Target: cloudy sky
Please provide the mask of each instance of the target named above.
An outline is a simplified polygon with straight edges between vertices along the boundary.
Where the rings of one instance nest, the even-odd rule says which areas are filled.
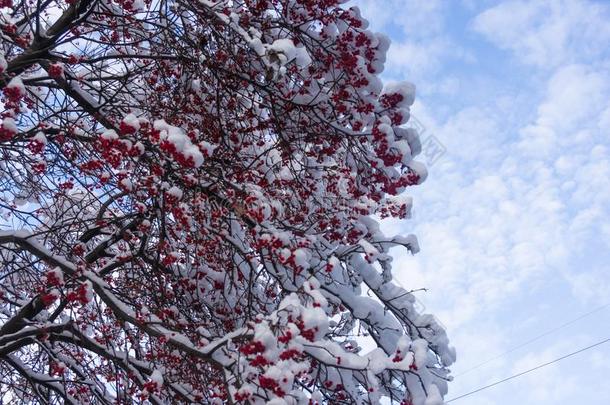
[[[610,262],[610,46],[610,1],[590,1],[382,0],[358,0],[373,29],[393,38],[384,78],[415,82],[419,96],[412,112],[424,129],[422,138],[427,146],[430,177],[420,188],[409,190],[416,201],[412,221],[386,224],[392,231],[417,234],[423,251],[414,257],[397,252],[395,273],[405,288],[430,288],[417,297],[444,324],[459,355],[447,400],[610,337]],[[609,405],[610,342],[553,365],[457,401],[451,404],[485,405],[581,403],[591,405]]]

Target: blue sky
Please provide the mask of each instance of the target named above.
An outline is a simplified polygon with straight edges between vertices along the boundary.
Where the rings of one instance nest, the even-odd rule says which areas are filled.
[[[421,186],[408,191],[415,198],[412,220],[385,224],[389,231],[417,234],[423,251],[414,257],[397,251],[395,274],[407,288],[430,288],[417,297],[445,325],[459,358],[453,368],[456,379],[450,386],[449,399],[610,337],[610,306],[467,373],[459,374],[520,344],[610,302],[610,45],[610,1],[522,1],[358,0],[373,29],[387,34],[393,39],[384,76],[388,80],[407,80],[416,84],[419,95],[412,113],[425,126],[424,139],[432,135],[447,149],[444,155],[429,167],[429,179]],[[589,405],[609,405],[610,343],[453,403],[477,405],[585,403]]]

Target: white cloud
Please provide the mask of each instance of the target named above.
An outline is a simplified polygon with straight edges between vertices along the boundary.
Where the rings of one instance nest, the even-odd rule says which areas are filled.
[[[537,114],[533,124],[525,125],[516,135],[504,124],[509,113],[492,104],[484,108],[472,106],[457,112],[443,125],[431,125],[429,130],[434,132],[448,149],[447,155],[430,170],[430,178],[415,194],[415,219],[423,250],[418,268],[416,279],[440,294],[435,301],[441,311],[447,308],[459,308],[446,323],[457,326],[470,321],[481,307],[490,312],[525,288],[540,288],[545,277],[567,267],[570,261],[587,255],[589,241],[601,234],[608,235],[610,227],[603,225],[610,212],[610,189],[606,186],[610,175],[610,156],[607,138],[598,129],[597,118],[607,107],[603,102],[610,99],[610,79],[597,70],[579,65],[571,65],[559,69],[548,80],[544,98],[536,108]],[[567,272],[566,282],[581,285],[590,279]],[[601,290],[593,296],[600,296],[606,287],[602,281],[596,286],[590,281],[587,286]],[[416,104],[415,115],[426,121],[429,112],[420,113]]]
[[[448,48],[448,44],[440,39],[433,39],[424,43],[413,41],[396,42],[392,44],[387,56],[387,64],[392,70],[396,71],[409,72],[408,77],[415,75],[421,75],[422,72],[438,71],[441,66],[441,61],[445,54]]]
[[[389,0],[382,2],[374,0],[358,0],[353,3],[362,9],[362,14],[371,22],[371,29],[391,34],[392,44],[388,53],[385,75],[393,79],[402,80],[406,79],[418,83],[418,87],[425,93],[431,93],[454,94],[458,91],[459,83],[455,77],[447,76],[439,78],[438,73],[445,66],[449,60],[458,60],[470,63],[474,60],[473,56],[457,43],[451,40],[449,36],[444,32],[445,24],[449,9],[446,4],[438,0],[421,1],[413,0]]]
[[[610,42],[610,11],[607,4],[588,1],[566,0],[539,0],[537,1],[512,1],[501,3],[479,14],[474,21],[473,28],[499,47],[513,52],[517,60],[542,67],[553,68],[565,63],[584,62],[604,54]]]
[[[610,282],[608,281],[607,268],[590,268],[582,269],[582,272],[564,272],[564,277],[571,283],[573,294],[589,302],[602,302],[607,301],[610,296]]]
[[[393,26],[397,27],[410,38],[414,38],[434,36],[443,30],[447,7],[441,0],[428,0],[424,2],[417,0],[385,0],[381,2],[377,0],[356,0],[353,3],[361,8],[365,17],[371,22],[373,29],[387,31]]]
[[[430,291],[417,296],[445,325],[458,351],[458,373],[565,321],[566,314],[578,314],[606,302],[610,292],[607,264],[610,260],[610,137],[610,48],[610,8],[606,2],[543,0],[534,2],[508,1],[480,13],[470,26],[522,63],[518,72],[497,69],[503,63],[475,64],[471,77],[464,74],[472,54],[480,62],[499,54],[480,42],[481,36],[457,37],[445,10],[433,15],[432,28],[415,36],[398,37],[388,59],[388,72],[414,80],[418,88],[439,86],[443,78],[452,82],[449,91],[419,99],[412,111],[426,127],[426,135],[434,134],[448,151],[430,170],[430,176],[422,186],[409,191],[415,196],[414,217],[409,223],[389,222],[384,225],[392,232],[417,233],[423,251],[415,257],[397,252],[395,274],[407,288],[428,287]],[[607,403],[608,397],[581,391],[594,390],[603,370],[597,366],[594,377],[584,362],[576,362],[576,370],[557,366],[461,400],[470,404],[534,403],[543,405],[584,398],[592,405]],[[565,337],[575,334],[573,329],[564,336],[550,336],[518,353],[532,352],[515,362],[517,352],[499,359],[449,385],[454,396],[547,360],[576,344]],[[384,9],[384,24],[396,28],[408,20],[404,15]],[[584,342],[600,320],[596,317],[580,325]],[[465,1],[473,14],[482,3]],[[456,60],[467,61],[458,67],[451,63]],[[398,7],[394,0],[388,8]]]
[[[519,385],[521,393],[527,393],[527,398],[534,403],[559,403],[571,395],[578,394],[580,389],[583,385],[581,381],[583,377],[563,371],[571,366],[570,362],[579,361],[578,357],[566,360],[562,363],[554,363],[520,377]],[[550,362],[566,354],[576,350],[588,340],[581,337],[577,339],[563,340],[553,344],[538,352],[530,352],[515,361],[512,367],[512,376]]]

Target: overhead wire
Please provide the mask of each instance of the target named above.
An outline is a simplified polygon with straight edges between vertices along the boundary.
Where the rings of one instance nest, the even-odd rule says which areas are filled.
[[[532,368],[518,373],[511,376],[487,385],[469,392],[448,400],[444,403],[449,403],[469,396],[508,381],[524,375],[555,363],[567,358],[578,354],[606,343],[610,342],[610,338],[608,338],[603,340],[596,343],[573,352],[567,354],[555,359]]]
[[[515,346],[500,354],[474,366],[454,376],[456,378],[471,372],[491,362],[507,355],[544,337],[548,335],[587,317],[604,309],[610,306],[610,303],[607,303],[575,318],[564,323],[554,328],[532,338],[516,346]]]

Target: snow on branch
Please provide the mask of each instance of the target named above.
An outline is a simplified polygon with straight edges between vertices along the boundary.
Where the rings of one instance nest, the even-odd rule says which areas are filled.
[[[375,217],[408,220],[414,202],[405,193],[425,180],[427,169],[416,160],[422,145],[415,130],[405,129],[416,88],[410,83],[383,84],[380,78],[390,43],[386,36],[370,31],[359,9],[339,0],[216,0],[153,2],[137,0],[9,2],[13,9],[0,14],[0,88],[3,100],[0,113],[0,373],[3,377],[0,400],[18,398],[21,402],[70,403],[328,404],[333,403],[428,405],[442,403],[455,354],[444,331],[431,315],[418,313],[413,294],[396,284],[392,248],[420,251],[415,235],[384,236]]]

